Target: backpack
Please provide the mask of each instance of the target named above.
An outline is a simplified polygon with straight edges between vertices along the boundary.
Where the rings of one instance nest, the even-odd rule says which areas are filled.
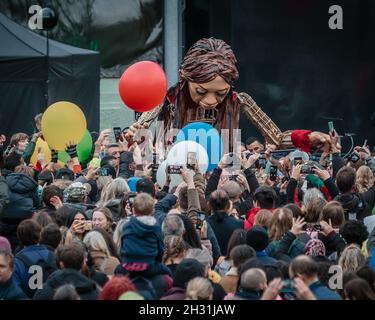
[[[25,254],[20,253],[16,255],[16,258],[23,262],[26,268],[27,272],[29,271],[31,266],[37,265],[41,267],[43,272],[43,283],[45,283],[50,275],[57,270],[56,264],[56,260],[55,255],[50,252],[48,252],[47,259],[45,260],[41,257],[35,262],[31,261]],[[32,289],[27,285],[26,287],[25,294],[30,298],[32,298],[38,289]],[[28,281],[32,275],[28,273]]]

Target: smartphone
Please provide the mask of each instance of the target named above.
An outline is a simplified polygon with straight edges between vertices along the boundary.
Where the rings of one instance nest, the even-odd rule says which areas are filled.
[[[197,220],[196,229],[201,230],[203,225],[204,220],[205,222],[206,216],[204,212],[199,212],[198,215]]]
[[[273,164],[270,168],[270,174],[269,172],[270,178],[271,181],[276,181],[277,177],[277,173],[278,169],[277,166],[273,166]]]
[[[360,156],[355,153],[352,153],[348,158],[349,161],[353,163],[357,163],[360,159]]]
[[[288,279],[286,280],[284,280],[282,284],[283,286],[282,285],[282,290],[284,293],[287,292],[293,293],[295,289],[295,287],[294,289],[295,284],[294,280]]]
[[[120,127],[114,127],[113,130],[114,135],[116,143],[117,142],[119,142],[121,136],[122,130]]]
[[[303,163],[302,157],[297,157],[295,158],[294,158],[293,162],[294,166],[298,165]]]
[[[187,162],[186,167],[189,169],[193,170],[195,169],[196,157],[196,152],[188,152],[187,155]]]
[[[169,165],[167,168],[167,173],[170,174],[181,174],[181,172],[182,166],[178,165]]]
[[[109,176],[108,168],[99,168],[97,172],[98,175],[101,176]]]
[[[153,156],[152,160],[152,164],[151,167],[153,172],[157,172],[157,171],[159,167],[159,161],[160,163],[159,155],[157,153],[153,153],[152,158]]]
[[[334,132],[334,126],[332,121],[329,121],[328,124],[329,132],[333,134]]]
[[[265,169],[267,164],[267,161],[264,154],[261,154],[259,158],[256,162],[255,164],[256,168],[263,169]]]
[[[307,231],[321,231],[322,229],[321,225],[318,223],[307,223],[303,226],[302,230]]]

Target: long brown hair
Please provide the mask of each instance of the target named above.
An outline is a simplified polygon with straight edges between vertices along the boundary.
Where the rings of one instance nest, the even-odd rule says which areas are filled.
[[[269,238],[272,240],[281,240],[282,236],[289,230],[292,228],[293,220],[293,214],[291,210],[286,208],[279,208],[273,212],[273,215],[270,224],[271,226],[269,232]]]
[[[159,120],[165,120],[165,127],[181,128],[186,125],[186,117],[189,106],[193,103],[190,96],[187,82],[204,83],[214,80],[216,76],[221,76],[231,87],[238,78],[239,74],[236,65],[237,60],[230,46],[222,40],[211,38],[205,38],[196,42],[188,51],[183,60],[179,70],[179,80],[178,84],[169,90],[167,96],[167,100],[159,117]],[[226,97],[218,108],[218,115],[214,127],[219,130],[224,129],[234,129],[238,128],[239,114],[239,106],[234,96],[232,87]],[[170,113],[174,111],[167,108],[171,103],[178,106],[174,117]]]

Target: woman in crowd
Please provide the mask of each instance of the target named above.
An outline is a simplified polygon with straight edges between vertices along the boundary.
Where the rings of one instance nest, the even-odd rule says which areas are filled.
[[[171,271],[173,277],[180,262],[185,258],[187,249],[186,245],[182,237],[171,235],[173,236],[168,236],[164,237],[164,249],[163,262]]]
[[[214,290],[211,283],[208,279],[201,277],[197,277],[191,280],[190,280],[187,286],[186,291],[186,300],[212,300],[213,298],[213,294]]]
[[[228,243],[227,251],[225,256],[220,257],[215,267],[215,271],[221,276],[225,276],[225,274],[229,271],[232,266],[232,260],[230,256],[230,254],[233,248],[239,245],[246,244],[246,231],[242,229],[238,229],[233,232],[233,233]]]
[[[93,210],[92,217],[93,228],[101,228],[105,230],[110,233],[114,232],[113,231],[113,222],[112,213],[108,208],[104,207],[100,207]]]
[[[96,270],[104,273],[109,276],[113,275],[116,268],[120,263],[120,262],[116,257],[112,256],[105,240],[101,233],[95,230],[94,230],[87,233],[83,239],[83,242],[86,246],[93,260],[94,266]]]

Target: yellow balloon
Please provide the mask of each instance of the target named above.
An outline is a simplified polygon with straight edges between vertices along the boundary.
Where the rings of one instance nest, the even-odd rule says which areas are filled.
[[[31,158],[30,162],[35,166],[36,163],[38,159],[38,153],[39,149],[40,149],[44,156],[46,161],[49,163],[51,160],[51,152],[47,143],[47,142],[40,138],[38,138],[34,152]]]
[[[78,145],[85,133],[87,124],[85,116],[81,109],[76,105],[70,102],[64,101],[53,103],[43,114],[41,125],[43,136],[46,141],[51,148],[58,151],[65,150],[67,143],[72,142]]]

